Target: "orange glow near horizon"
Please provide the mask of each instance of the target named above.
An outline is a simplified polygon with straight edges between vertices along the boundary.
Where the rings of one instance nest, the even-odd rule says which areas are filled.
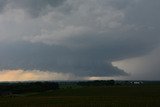
[[[69,74],[65,74],[52,72],[43,71],[35,70],[28,70],[16,69],[14,70],[4,70],[0,71],[0,80],[1,82],[6,81],[30,81],[45,80],[67,80],[71,77],[70,76]]]

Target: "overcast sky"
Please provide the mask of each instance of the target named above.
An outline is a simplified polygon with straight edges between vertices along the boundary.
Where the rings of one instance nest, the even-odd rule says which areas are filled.
[[[153,80],[160,80],[160,19],[160,0],[0,0],[0,75],[1,81],[5,81],[9,80],[13,81],[20,80],[63,80],[86,79],[107,79],[111,78],[116,79],[130,79]]]

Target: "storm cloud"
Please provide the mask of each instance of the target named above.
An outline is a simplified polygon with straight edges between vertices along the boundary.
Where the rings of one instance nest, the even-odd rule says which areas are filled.
[[[79,76],[118,76],[122,75],[126,76],[129,72],[120,69],[112,65],[112,62],[136,57],[145,56],[153,50],[159,47],[160,39],[160,20],[159,22],[160,16],[159,12],[160,6],[160,1],[158,0],[153,1],[149,0],[120,0],[122,1],[116,0],[0,0],[0,69],[13,69],[18,68],[28,70],[37,70],[64,73],[70,73]]]

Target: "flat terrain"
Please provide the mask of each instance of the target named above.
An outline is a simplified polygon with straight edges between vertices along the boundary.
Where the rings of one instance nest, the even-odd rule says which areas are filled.
[[[68,88],[62,88],[54,91],[50,91],[38,93],[30,93],[17,95],[13,95],[1,96],[0,99],[0,107],[160,107],[160,85],[138,85],[136,86],[120,86],[96,87],[80,87],[72,88],[74,87]]]

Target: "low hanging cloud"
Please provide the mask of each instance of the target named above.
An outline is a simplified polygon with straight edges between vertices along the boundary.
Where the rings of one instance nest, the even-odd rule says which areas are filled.
[[[139,56],[144,56],[159,46],[160,41],[159,30],[160,26],[159,21],[160,17],[159,10],[159,0],[152,1],[148,0],[131,0],[133,1],[123,0],[120,1],[116,0],[22,0],[0,0],[1,3],[0,8],[0,57],[0,69],[12,69],[19,68],[27,70],[32,70],[37,69],[37,70],[61,73],[70,73],[79,76],[113,76],[128,75],[128,73],[112,65],[113,60],[114,61],[131,58]]]
[[[28,70],[32,70],[37,69],[43,71],[52,71],[64,73],[71,73],[78,76],[101,76],[128,75],[124,71],[117,68],[118,67],[113,67],[111,63],[106,61],[103,59],[95,57],[95,55],[90,55],[90,53],[82,53],[79,51],[69,49],[65,47],[59,46],[50,46],[42,44],[35,44],[29,43],[31,44],[25,43],[20,43],[16,44],[16,43],[12,46],[10,45],[0,46],[1,56],[0,54],[1,60],[1,66],[0,64],[1,69],[11,69],[20,68]]]
[[[127,77],[123,78],[120,79],[128,79],[137,80],[135,79],[144,80],[159,80],[160,73],[159,71],[160,69],[159,65],[160,61],[159,56],[160,58],[160,47],[159,47],[155,49],[151,52],[146,55],[138,57],[126,59],[118,61],[113,62],[113,65],[125,70],[126,71],[131,72],[131,75]]]

